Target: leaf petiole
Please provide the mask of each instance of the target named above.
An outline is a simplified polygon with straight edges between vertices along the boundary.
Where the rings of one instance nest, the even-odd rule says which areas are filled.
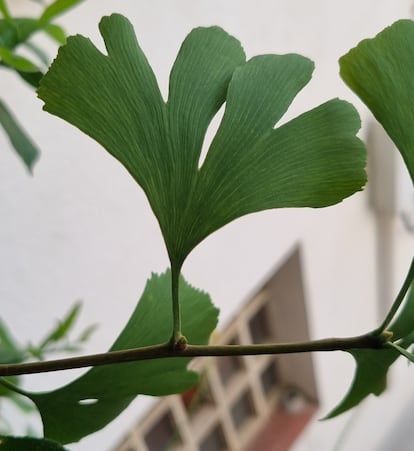
[[[390,309],[383,322],[373,333],[375,335],[379,335],[383,333],[388,327],[394,318],[406,295],[409,288],[410,288],[411,284],[414,279],[414,257],[413,257],[407,274],[403,284],[397,296]]]
[[[414,363],[414,354],[408,351],[402,347],[397,344],[393,342],[387,342],[386,345],[388,347],[394,349],[409,360],[410,362]]]
[[[181,314],[179,294],[180,267],[172,263],[171,268],[171,284],[172,306],[173,326],[173,330],[170,342],[172,349],[174,349],[177,347],[181,347],[183,342],[183,338],[181,331]]]

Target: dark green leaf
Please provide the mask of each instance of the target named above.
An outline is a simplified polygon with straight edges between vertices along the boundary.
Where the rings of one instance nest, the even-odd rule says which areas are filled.
[[[9,48],[10,49],[14,48],[16,44],[18,39],[17,35],[17,31],[13,23],[8,20],[0,19],[0,46]]]
[[[13,50],[17,46],[22,43],[26,42],[30,36],[41,29],[37,20],[29,18],[13,18],[12,20],[8,20],[0,19],[0,46],[8,48],[9,50]]]
[[[24,437],[8,437],[0,436],[0,450],[3,451],[66,451],[63,447],[57,443],[49,440]]]
[[[27,167],[31,171],[33,166],[39,155],[39,151],[31,141],[23,129],[11,113],[7,108],[4,103],[0,101],[0,124],[4,129],[9,138],[12,145]]]
[[[371,394],[379,395],[386,389],[387,381],[387,374],[390,367],[400,355],[399,351],[392,349],[370,350],[354,350],[350,352],[356,361],[356,369],[353,381],[348,392],[338,406],[329,413],[325,418],[332,418],[354,407]],[[399,346],[403,349],[408,348],[414,341],[414,337],[412,333],[414,329],[414,290],[411,289],[404,304],[396,318],[390,326],[389,330],[393,332],[393,340],[399,340]]]
[[[63,443],[73,442],[104,427],[125,409],[138,394],[161,396],[181,392],[194,385],[197,380],[197,374],[186,369],[190,359],[174,358],[134,362],[93,368],[83,376],[63,388],[47,393],[30,394],[29,396],[37,406],[42,416],[45,436]],[[160,276],[154,275],[148,282],[140,301],[126,326],[110,350],[127,349],[167,342],[171,336],[172,322],[170,283],[170,272]],[[183,332],[192,344],[205,344],[216,325],[218,311],[211,303],[208,295],[193,288],[181,278],[180,285],[180,297],[182,305],[182,322]]]
[[[44,11],[38,21],[42,24],[48,23],[57,16],[63,13],[72,8],[84,0],[56,0],[50,4]]]
[[[14,18],[13,23],[17,31],[18,39],[18,44],[25,42],[35,33],[41,30],[38,22],[36,19],[28,18]]]
[[[145,191],[162,230],[172,264],[178,267],[197,244],[214,231],[242,215],[269,208],[306,206],[319,207],[333,204],[360,189],[365,182],[365,153],[363,144],[355,135],[359,128],[359,114],[347,103],[336,99],[322,105],[275,130],[274,125],[283,115],[295,96],[311,78],[313,64],[307,59],[298,55],[268,55],[257,57],[245,63],[244,54],[239,42],[217,27],[194,29],[183,43],[171,73],[169,99],[164,103],[153,73],[135,38],[131,24],[122,16],[115,15],[102,19],[100,28],[109,56],[102,55],[88,39],[79,36],[70,38],[41,83],[38,96],[45,101],[45,109],[75,125],[100,143],[124,165]],[[203,165],[199,168],[200,153],[206,130],[212,118],[225,100],[227,104],[224,117]]]
[[[39,85],[40,81],[43,76],[43,73],[39,71],[40,72],[25,72],[17,71],[18,75],[29,84],[36,89]]]
[[[414,131],[413,127],[414,119],[414,79],[413,75],[414,67],[414,22],[410,20],[400,20],[380,33],[375,38],[365,40],[340,59],[341,75],[350,88],[362,99],[385,129],[400,151],[407,166],[412,180],[414,180]]]
[[[398,358],[399,354],[393,350],[354,350],[350,352],[355,359],[356,367],[354,377],[350,389],[343,399],[325,418],[328,419],[339,415],[354,407],[371,394],[378,396],[386,389],[387,383],[387,375],[389,368],[394,362]]]

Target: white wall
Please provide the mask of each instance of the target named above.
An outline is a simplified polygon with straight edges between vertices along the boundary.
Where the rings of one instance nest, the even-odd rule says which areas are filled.
[[[163,271],[168,265],[157,224],[140,189],[121,166],[101,148],[74,128],[41,111],[41,105],[32,92],[11,74],[1,71],[1,94],[18,113],[19,117],[42,150],[42,156],[31,179],[11,151],[5,137],[0,134],[0,250],[0,282],[1,316],[22,341],[40,339],[53,320],[61,316],[75,299],[83,299],[85,303],[80,327],[95,321],[101,325],[87,348],[92,352],[103,351],[109,346],[126,321],[151,271]],[[222,312],[222,323],[228,319],[241,300],[246,299],[297,242],[302,242],[311,327],[313,338],[363,333],[376,325],[375,224],[364,194],[359,194],[337,206],[321,210],[292,210],[264,212],[241,219],[227,226],[202,243],[190,257],[183,272],[191,283],[210,292]],[[390,2],[386,0],[351,0],[344,2],[325,0],[256,1],[214,0],[136,1],[89,0],[60,20],[69,32],[87,35],[102,46],[97,29],[100,16],[118,11],[129,17],[165,93],[169,70],[183,37],[195,26],[218,24],[240,39],[248,56],[263,53],[301,53],[317,62],[313,80],[297,98],[288,117],[338,95],[358,105],[365,120],[370,116],[339,78],[337,59],[361,39],[372,36],[398,18],[410,16],[411,1]],[[349,385],[353,367],[350,357],[340,353],[315,356],[321,399],[321,416],[334,405]],[[125,414],[106,430],[70,447],[74,450],[103,449],[117,440],[149,399],[140,398]],[[312,425],[298,445],[298,450],[330,450],[347,420],[346,416],[337,420]],[[73,377],[74,373],[27,377],[26,386],[33,389],[47,389]],[[409,257],[406,233],[397,221],[396,252],[401,256],[395,277],[397,285]],[[370,411],[388,408],[397,412],[396,404],[390,396],[383,400],[377,400]],[[13,0],[13,6],[20,11],[35,10],[35,4],[26,0]],[[350,447],[345,449],[374,449],[373,436],[367,435],[361,448]],[[365,414],[360,424],[374,425]]]

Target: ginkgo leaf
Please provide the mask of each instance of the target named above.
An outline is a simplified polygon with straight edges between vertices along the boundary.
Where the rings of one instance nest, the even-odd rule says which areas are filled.
[[[265,55],[253,58],[246,63],[243,51],[238,41],[217,27],[195,29],[185,39],[171,73],[169,97],[166,103],[162,98],[154,74],[137,42],[132,26],[127,19],[119,15],[102,18],[100,29],[106,45],[107,55],[102,54],[89,39],[79,36],[69,38],[41,83],[38,94],[45,103],[44,109],[68,121],[99,142],[122,163],[144,190],[161,227],[172,265],[178,269],[192,249],[211,233],[240,216],[260,210],[281,207],[320,207],[333,204],[361,189],[365,182],[365,148],[356,135],[360,125],[357,111],[345,101],[333,100],[302,115],[277,129],[273,128],[297,94],[311,78],[314,63],[299,55]],[[200,152],[208,124],[223,102],[227,102],[224,117],[203,165],[199,167]]]
[[[356,368],[353,380],[350,389],[343,399],[325,418],[332,418],[343,413],[357,405],[367,397],[372,394],[378,396],[387,388],[387,374],[391,366],[396,360],[400,356],[399,352],[393,349],[381,349],[377,350],[365,349],[357,349],[349,351],[354,358],[356,363]],[[413,331],[414,317],[414,290],[411,289],[403,306],[397,316],[391,324],[389,329],[393,334],[392,341],[397,341],[398,345],[404,349],[408,348],[414,341]]]
[[[348,85],[363,101],[382,125],[401,153],[410,174],[412,180],[414,180],[414,132],[413,128],[414,118],[413,104],[414,100],[414,22],[410,20],[400,20],[380,33],[374,38],[361,41],[357,46],[340,59],[341,76]]]
[[[181,392],[196,384],[198,379],[197,374],[187,369],[190,358],[166,358],[95,367],[73,382],[59,389],[45,393],[32,393],[26,394],[36,405],[42,417],[45,437],[64,443],[74,442],[104,427],[122,412],[138,394],[161,396]],[[171,283],[170,271],[161,275],[155,275],[148,281],[142,297],[127,324],[112,347],[112,351],[153,345],[167,342],[170,337],[172,324],[171,297],[170,289]],[[218,310],[212,305],[208,295],[192,287],[181,277],[180,286],[180,295],[182,306],[182,318],[183,332],[192,344],[206,344],[217,323]]]
[[[412,74],[414,69],[414,22],[410,20],[400,20],[380,33],[375,38],[364,40],[340,59],[341,75],[350,88],[363,100],[397,146],[407,166],[412,180],[414,181],[414,134],[412,126],[414,119],[413,103],[414,81]],[[373,350],[356,350],[350,351],[356,361],[357,366],[353,382],[349,391],[343,400],[326,418],[331,418],[353,407],[371,394],[380,395],[385,389],[388,370],[401,353],[414,342],[414,296],[412,288],[405,305],[390,327],[396,344],[393,349]],[[408,358],[410,353],[405,353]]]
[[[16,437],[0,436],[0,451],[64,451],[67,450],[57,443],[49,440],[26,437]]]

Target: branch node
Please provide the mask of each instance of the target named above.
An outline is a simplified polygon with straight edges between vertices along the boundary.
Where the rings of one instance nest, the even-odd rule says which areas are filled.
[[[174,352],[182,352],[186,350],[188,343],[186,337],[182,335],[180,335],[178,339],[173,342],[171,342],[171,350]]]
[[[392,331],[388,330],[384,330],[379,337],[383,346],[385,344],[388,342],[392,341],[393,335],[394,335]]]

